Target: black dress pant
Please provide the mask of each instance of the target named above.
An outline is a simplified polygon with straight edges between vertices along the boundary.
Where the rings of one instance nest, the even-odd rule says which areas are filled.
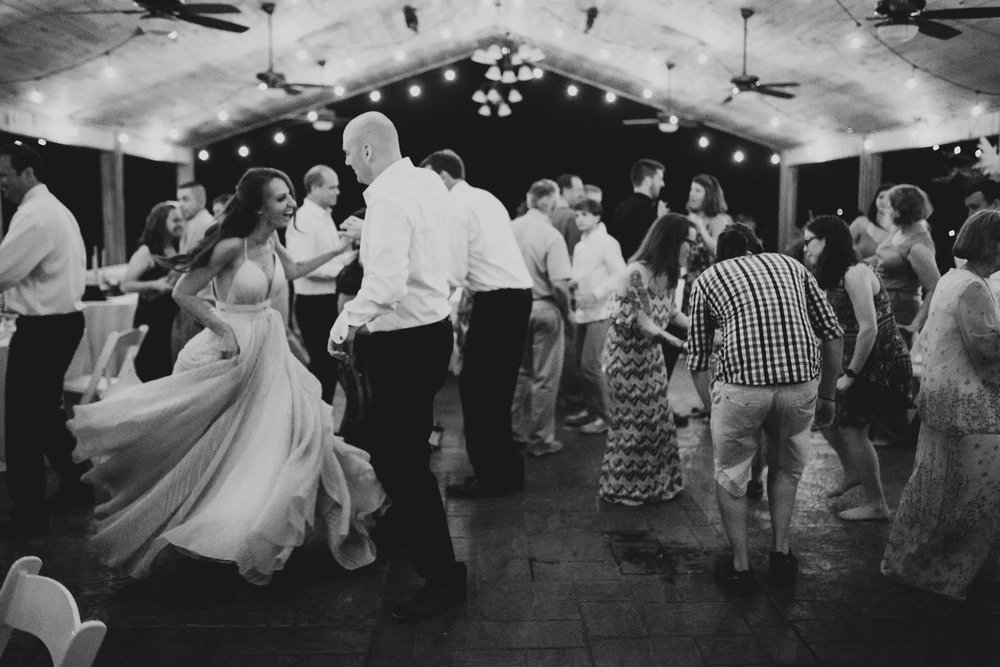
[[[531,289],[503,289],[475,294],[465,345],[459,384],[467,452],[476,477],[486,485],[521,488],[524,481],[524,462],[518,449],[514,446],[511,424],[511,408],[531,312],[532,298]]]
[[[13,502],[11,517],[26,520],[47,516],[43,504],[46,486],[45,457],[64,482],[78,481],[86,465],[73,463],[72,454],[76,441],[66,427],[67,418],[63,406],[63,383],[66,372],[83,334],[84,318],[81,312],[67,314],[19,317],[9,345],[6,379],[5,416],[5,438],[8,491]]]
[[[417,573],[433,584],[445,585],[453,579],[455,572],[455,557],[445,513],[436,478],[430,469],[430,447],[428,443],[434,420],[433,406],[435,394],[444,386],[453,343],[451,322],[447,318],[434,324],[388,332],[377,332],[370,335],[368,367],[371,395],[368,444],[375,473],[392,501],[392,521]]]
[[[328,352],[328,342],[330,331],[336,321],[338,313],[338,299],[337,294],[311,295],[295,294],[295,314],[304,345],[310,357],[309,370],[322,384],[322,400],[331,404],[337,382],[338,372],[338,363]]]

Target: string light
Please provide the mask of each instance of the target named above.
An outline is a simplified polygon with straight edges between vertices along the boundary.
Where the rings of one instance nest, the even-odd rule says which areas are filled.
[[[130,139],[129,135],[123,132],[119,133],[117,137],[120,144],[126,144],[128,143]]]
[[[369,92],[369,97],[370,101],[376,103],[380,101],[382,96],[380,92],[376,90]]]
[[[567,86],[566,92],[568,96],[573,97],[577,96],[579,92],[579,88],[573,84]]]
[[[395,52],[394,56],[397,61],[403,61],[406,57],[406,55],[404,51],[400,50]]]
[[[652,98],[653,94],[652,90],[648,88],[644,88],[641,93],[643,98],[648,100]]]
[[[775,116],[770,119],[770,125],[775,128],[779,126],[780,124],[780,119],[776,116]]]
[[[274,134],[273,139],[275,143],[280,145],[284,143],[286,139],[285,133],[279,131]]]
[[[738,150],[733,153],[733,161],[737,163],[741,163],[745,161],[745,156],[744,151]]]
[[[198,152],[198,156],[199,160],[204,161],[208,161],[210,156],[209,152],[207,150],[203,149]]]
[[[334,94],[339,97],[343,96],[345,93],[345,87],[341,85],[338,85],[334,87]]]
[[[956,145],[953,150],[953,153],[956,155],[961,154],[962,150],[960,145]]]
[[[605,101],[610,104],[610,103],[614,103],[617,99],[617,97],[615,93],[608,91],[610,92],[606,92],[605,97]]]
[[[419,85],[411,85],[408,91],[411,97],[415,98],[420,96],[422,91]]]
[[[701,136],[698,140],[698,144],[700,148],[707,148],[709,145],[709,139],[705,136]]]
[[[780,158],[779,154],[775,153],[771,155],[770,159],[770,163],[773,165],[778,165],[780,162]]]
[[[971,109],[970,112],[972,116],[980,116],[983,112],[983,107],[979,100],[979,91],[976,91],[976,98],[975,103]]]
[[[44,97],[42,93],[36,89],[29,92],[29,99],[34,103],[38,104],[44,101]]]
[[[456,78],[456,74],[455,70],[451,69],[447,69],[444,73],[444,77],[446,81],[454,81]]]
[[[239,156],[244,158],[248,157],[250,152],[248,147],[246,145],[242,145],[238,148],[237,152]]]
[[[865,151],[870,151],[873,147],[873,141],[870,139],[865,139],[862,144]]]
[[[229,119],[229,113],[225,110],[220,110],[217,114],[218,121],[225,122]]]
[[[38,140],[37,138],[37,142],[40,146],[44,146],[47,145],[47,140],[43,138],[39,138]]]
[[[168,132],[168,137],[172,140],[176,141],[180,136],[180,132],[175,128],[171,128]]]
[[[916,75],[916,68],[914,68],[911,74],[911,77],[907,80],[906,85],[906,89],[912,90],[917,87],[918,81]]]

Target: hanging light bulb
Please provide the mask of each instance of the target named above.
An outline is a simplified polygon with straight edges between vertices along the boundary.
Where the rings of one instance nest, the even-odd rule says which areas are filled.
[[[501,78],[501,82],[505,84],[512,84],[517,82],[518,78],[513,69],[507,69],[503,71]]]
[[[517,79],[521,81],[527,81],[533,79],[534,77],[532,69],[528,64],[523,64],[519,67],[517,75]]]
[[[494,63],[502,58],[503,54],[500,44],[494,43],[489,46],[486,52],[490,59],[492,59],[489,61]]]
[[[487,96],[483,88],[480,88],[475,91],[471,98],[473,101],[479,104],[483,104],[487,102]]]
[[[499,103],[503,99],[499,91],[496,87],[492,87],[486,95],[488,101],[495,104]]]
[[[487,65],[495,63],[495,59],[491,58],[487,51],[481,48],[476,48],[471,56],[471,60],[479,64]]]
[[[499,117],[506,117],[511,115],[512,111],[510,106],[505,102],[499,105],[497,113]]]
[[[502,76],[500,68],[496,65],[492,65],[486,72],[485,76],[488,80],[495,81],[500,81]]]
[[[492,115],[491,108],[486,104],[482,104],[478,110],[478,114],[485,117],[488,117]]]
[[[306,117],[309,122],[315,122],[319,117],[318,111],[312,110],[307,113]]]
[[[508,95],[508,101],[511,103],[518,103],[522,101],[523,97],[517,89],[512,88]]]

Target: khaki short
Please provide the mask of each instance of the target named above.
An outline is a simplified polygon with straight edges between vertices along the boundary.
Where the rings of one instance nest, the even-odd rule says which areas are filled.
[[[716,383],[712,389],[712,401],[711,432],[714,445],[715,475],[717,483],[735,497],[743,497],[751,477],[751,467],[754,456],[763,448],[771,472],[780,471],[796,480],[800,478],[807,461],[811,436],[811,428],[817,399],[818,379],[803,383],[783,385],[756,386]]]

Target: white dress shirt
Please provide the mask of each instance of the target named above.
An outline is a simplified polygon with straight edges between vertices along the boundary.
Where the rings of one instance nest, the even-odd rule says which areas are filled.
[[[323,208],[307,197],[296,213],[295,221],[288,225],[285,232],[286,247],[293,260],[300,261],[310,259],[320,254],[341,248],[344,244],[328,209]],[[295,293],[299,295],[330,295],[336,292],[336,277],[345,266],[352,253],[342,253],[307,275],[293,280]]]
[[[210,212],[203,208],[194,216],[185,222],[184,233],[179,245],[179,250],[182,254],[187,253],[194,249],[204,237],[207,230],[214,222],[214,218]]]
[[[38,316],[71,313],[80,309],[80,302],[84,293],[86,272],[86,252],[78,223],[72,213],[50,193],[46,185],[38,184],[27,192],[11,221],[8,233],[0,245],[0,290],[5,291],[6,308],[21,315]]]
[[[451,263],[453,285],[467,288],[473,292],[486,292],[501,289],[525,289],[531,287],[532,282],[520,250],[515,239],[510,218],[503,204],[488,191],[470,186],[466,181],[460,180],[448,191],[455,208],[455,227],[450,237],[452,242]]]
[[[447,190],[438,175],[431,170],[414,167],[409,158],[402,158],[383,171],[364,192],[367,210],[361,238],[360,255],[365,274],[358,295],[346,304],[331,331],[330,338],[337,345],[345,340],[350,326],[359,327],[366,324],[371,332],[393,331],[431,324],[446,318],[451,313],[448,301],[449,249],[449,233],[454,223],[448,217],[454,215]]]
[[[598,300],[598,304],[588,308],[577,307],[574,313],[574,318],[577,323],[587,323],[610,318],[612,309],[612,296],[627,266],[622,256],[619,242],[608,234],[604,223],[599,223],[595,228],[583,234],[574,251],[572,265],[573,278],[577,285],[577,292],[581,294],[594,293]]]

